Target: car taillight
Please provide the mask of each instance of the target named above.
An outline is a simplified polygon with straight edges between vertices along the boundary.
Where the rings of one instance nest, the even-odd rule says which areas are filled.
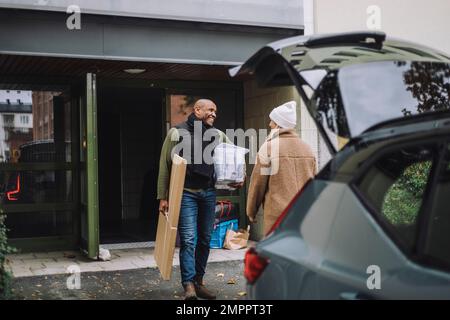
[[[20,176],[18,173],[16,180],[16,184],[15,189],[7,192],[7,199],[10,201],[16,201],[19,199],[17,198],[20,192]]]
[[[300,190],[289,203],[288,205],[283,211],[272,226],[268,233],[267,232],[266,237],[276,230],[281,223],[295,202],[299,197],[305,189],[309,183],[313,179],[309,179],[303,186]]]
[[[255,283],[262,273],[266,267],[269,262],[267,259],[260,257],[254,248],[250,248],[245,254],[244,265],[245,265],[244,270],[244,275],[247,280],[249,284]]]

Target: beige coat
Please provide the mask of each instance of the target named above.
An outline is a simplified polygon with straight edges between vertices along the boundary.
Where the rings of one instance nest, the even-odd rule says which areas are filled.
[[[315,158],[310,147],[300,139],[294,129],[280,129],[270,134],[268,138],[264,143],[258,153],[257,159],[251,177],[247,201],[247,215],[254,219],[258,210],[262,204],[264,213],[264,235],[268,232],[278,217],[297,193],[309,179],[314,177],[316,173],[316,163]]]

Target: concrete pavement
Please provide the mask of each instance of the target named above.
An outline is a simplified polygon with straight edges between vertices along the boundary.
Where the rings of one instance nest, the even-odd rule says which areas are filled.
[[[22,277],[13,279],[12,288],[15,299],[38,300],[183,300],[183,291],[180,281],[180,273],[179,266],[174,266],[171,281],[165,281],[161,279],[159,272],[156,268],[134,269],[118,271],[90,272],[82,273],[79,280],[79,288],[69,288],[67,283],[76,283],[69,280],[70,275],[64,274]],[[208,288],[215,292],[218,300],[241,300],[246,298],[245,291],[245,280],[243,276],[243,263],[240,259],[232,261],[221,261],[208,263],[206,275],[204,279]]]
[[[110,250],[111,256],[111,261],[97,261],[91,260],[83,256],[81,252],[76,251],[43,252],[20,254],[12,254],[7,256],[7,266],[11,271],[15,278],[49,275],[60,274],[67,274],[69,267],[74,266],[79,267],[81,273],[88,272],[101,272],[131,270],[146,268],[156,268],[156,263],[154,259],[154,248],[135,248],[131,249],[120,249]],[[211,249],[210,256],[208,262],[236,261],[242,261],[245,255],[246,249],[237,250],[215,249]],[[174,266],[179,265],[179,248],[176,248],[173,263]]]

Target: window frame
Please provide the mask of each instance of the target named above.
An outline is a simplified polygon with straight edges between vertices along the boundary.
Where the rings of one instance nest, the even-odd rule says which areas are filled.
[[[24,125],[28,125],[29,124],[29,120],[28,115],[20,115],[20,123]]]
[[[445,154],[450,148],[450,140],[447,136],[447,139],[443,139],[440,143],[439,157],[432,180],[431,188],[428,199],[424,205],[424,212],[418,233],[417,238],[417,252],[419,263],[443,271],[450,271],[450,263],[439,258],[430,255],[425,252],[426,244],[430,232],[429,228],[432,217],[433,216],[431,211],[434,200],[436,197],[437,182],[439,177],[439,173],[442,171],[445,164]]]
[[[427,228],[430,218],[429,209],[435,195],[435,186],[442,163],[445,148],[449,142],[448,133],[447,135],[430,137],[414,140],[409,139],[406,141],[394,142],[376,151],[363,163],[349,183],[349,186],[359,200],[372,217],[382,229],[388,237],[403,254],[410,260],[420,265],[448,272],[450,270],[450,266],[445,266],[434,259],[424,254],[423,250],[427,235]],[[413,244],[411,248],[407,246],[402,238],[382,217],[380,212],[379,212],[361,189],[359,185],[367,173],[378,160],[385,155],[410,146],[417,146],[418,144],[425,145],[435,145],[437,152],[433,157],[433,161],[428,180],[426,185],[422,202],[417,215],[417,228]]]

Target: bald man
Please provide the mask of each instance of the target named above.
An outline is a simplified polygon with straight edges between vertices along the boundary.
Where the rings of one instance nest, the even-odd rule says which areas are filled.
[[[197,161],[201,146],[202,154],[210,144],[223,142],[231,143],[224,133],[213,127],[217,112],[217,107],[213,101],[206,99],[199,99],[195,104],[192,112],[188,117],[187,121],[176,126],[169,131],[162,148],[158,181],[158,199],[160,200],[159,211],[164,212],[168,210],[168,193],[172,153],[176,152],[188,162],[179,218],[178,229],[180,237],[180,258],[181,280],[185,293],[185,300],[194,300],[198,297],[205,299],[216,299],[215,295],[206,288],[203,281],[210,249],[210,241],[213,228],[216,200],[214,165],[201,157],[201,162]],[[209,129],[213,130],[213,138],[203,140],[203,133]],[[179,148],[174,149],[181,141],[186,148],[185,142],[190,142],[187,148],[179,150]],[[243,183],[232,186],[234,187],[242,187]]]

